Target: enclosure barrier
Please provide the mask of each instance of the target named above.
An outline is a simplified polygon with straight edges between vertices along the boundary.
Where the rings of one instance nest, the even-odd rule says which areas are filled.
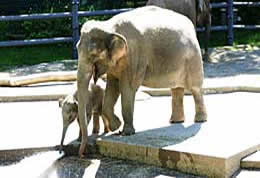
[[[72,58],[77,60],[77,52],[76,45],[79,38],[79,26],[78,17],[85,17],[107,15],[114,15],[131,10],[131,8],[125,9],[104,10],[90,11],[78,11],[79,4],[79,0],[72,0],[72,12],[54,13],[49,13],[35,14],[27,15],[27,14],[11,16],[0,16],[0,22],[7,21],[13,21],[36,20],[50,19],[65,18],[72,18],[72,37],[61,37],[40,39],[22,40],[4,41],[0,41],[0,47],[20,46],[33,45],[43,44],[62,43],[72,42]],[[249,30],[260,29],[260,25],[234,25],[234,17],[233,10],[234,6],[260,7],[260,2],[233,2],[233,0],[227,0],[226,2],[216,3],[211,3],[211,8],[226,8],[227,25],[223,26],[212,26],[210,31],[227,31],[227,45],[233,45],[234,35],[233,29],[247,29]],[[203,31],[205,28],[198,28],[197,31]]]

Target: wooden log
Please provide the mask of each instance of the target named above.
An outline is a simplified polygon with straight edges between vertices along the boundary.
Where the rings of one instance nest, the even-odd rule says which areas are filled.
[[[204,95],[211,94],[221,94],[237,92],[247,92],[260,93],[260,87],[242,86],[235,86],[231,87],[219,87],[203,88],[203,91]],[[150,95],[151,96],[171,96],[171,92],[172,91],[164,89],[166,90],[141,90],[144,92]],[[186,90],[185,91],[185,95],[191,95],[191,92]]]
[[[61,98],[65,98],[67,94],[50,94],[48,95],[29,95],[13,96],[0,96],[0,102],[23,102],[40,101],[56,101]]]
[[[63,93],[65,94],[57,94],[37,95],[31,95],[11,96],[0,96],[0,102],[13,102],[32,101],[53,101],[58,100],[58,99],[63,97],[64,98],[67,94]],[[236,86],[238,87],[223,87],[209,88],[205,88],[203,89],[204,95],[211,94],[222,94],[236,92],[249,92],[260,93],[260,87],[240,86]],[[167,89],[163,90],[143,90],[141,91],[148,94],[151,96],[157,97],[164,96],[171,96],[171,94],[170,90],[165,90]],[[185,95],[191,95],[191,92],[185,90]]]
[[[14,77],[6,76],[0,77],[0,86],[13,87],[23,86],[41,83],[52,82],[59,82],[64,81],[62,82],[69,81],[75,81],[77,78],[77,71],[71,71],[67,72],[49,72],[37,74],[27,75],[29,76]]]

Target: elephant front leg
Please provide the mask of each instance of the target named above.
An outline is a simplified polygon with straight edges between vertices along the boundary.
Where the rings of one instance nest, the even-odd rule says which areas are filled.
[[[79,135],[77,139],[77,141],[81,141],[82,138],[82,134],[80,128],[79,118],[77,116],[77,121],[79,128]]]
[[[133,124],[134,105],[136,90],[127,85],[123,84],[121,86],[121,98],[122,112],[124,123],[123,132],[122,130],[122,135],[130,135],[135,134],[135,130]]]
[[[195,118],[195,122],[203,122],[207,121],[207,115],[206,108],[204,102],[202,91],[202,89],[200,88],[194,88],[192,89],[192,93],[195,103],[195,107],[196,113]]]
[[[170,123],[180,123],[184,122],[185,118],[184,113],[183,102],[184,92],[184,88],[174,88],[176,89],[171,89],[172,93],[172,113],[170,121]]]
[[[107,133],[111,131],[109,127],[109,122],[107,118],[103,116],[101,116],[104,126],[104,133]]]
[[[116,103],[119,96],[119,87],[118,80],[115,79],[108,75],[107,78],[107,82],[104,99],[102,111],[102,117],[106,118],[106,120],[108,120],[110,130],[113,131],[117,130],[120,126],[121,125],[121,121],[119,119],[114,113],[114,107]]]

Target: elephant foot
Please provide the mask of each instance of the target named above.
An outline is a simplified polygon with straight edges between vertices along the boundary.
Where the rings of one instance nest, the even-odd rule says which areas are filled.
[[[207,114],[204,112],[198,112],[200,113],[196,113],[195,118],[195,122],[199,123],[204,122],[208,121],[207,120]]]
[[[185,121],[185,117],[184,116],[178,117],[174,117],[172,116],[169,121],[171,123],[183,123]]]
[[[80,158],[84,158],[85,157],[84,153],[85,155],[87,148],[87,142],[82,142],[84,143],[81,143],[79,151],[79,156]]]
[[[108,128],[104,128],[104,133],[109,133],[110,131],[110,129]]]
[[[110,120],[109,125],[111,131],[114,131],[118,129],[121,125],[121,121],[117,118],[114,118]]]
[[[84,158],[85,156],[85,151],[82,152],[81,149],[79,152],[79,156],[80,158]]]
[[[99,134],[99,129],[93,129],[92,134]]]
[[[127,136],[135,134],[135,128],[134,130],[133,126],[127,126],[125,124],[123,130],[121,134],[123,136]]]

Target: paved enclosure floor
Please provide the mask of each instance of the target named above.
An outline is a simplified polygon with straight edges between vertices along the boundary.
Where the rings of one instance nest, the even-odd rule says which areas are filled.
[[[227,94],[209,95],[204,96],[208,112],[208,122],[199,124],[194,123],[194,104],[192,96],[185,96],[184,103],[186,119],[185,123],[172,125],[168,123],[171,113],[171,97],[150,97],[140,92],[135,105],[134,122],[137,133],[131,137],[108,136],[99,140],[97,144],[105,154],[111,154],[108,149],[123,148],[122,144],[128,144],[132,148],[140,148],[145,147],[148,155],[155,152],[149,152],[149,150],[163,150],[169,156],[162,166],[176,166],[180,169],[181,165],[171,165],[170,156],[179,153],[180,160],[184,160],[188,167],[197,168],[193,165],[207,165],[210,169],[229,174],[239,169],[240,160],[245,156],[260,149],[259,116],[260,94],[240,92]],[[18,102],[0,103],[1,116],[0,133],[0,175],[35,177],[40,175],[54,177],[100,177],[146,177],[191,177],[191,174],[182,174],[170,170],[131,161],[126,161],[93,155],[83,160],[73,156],[65,157],[52,149],[59,144],[61,138],[62,126],[61,112],[56,101],[43,101],[41,102]],[[204,87],[241,86],[249,86],[260,87],[260,71],[259,64],[260,54],[258,49],[254,54],[247,51],[228,52],[221,52],[217,53],[217,64],[205,64],[205,77]],[[70,92],[73,87],[73,83],[64,83],[57,85],[53,83],[38,86],[14,88],[0,87],[1,96],[33,95],[48,94],[65,94]],[[24,75],[32,72],[36,73],[46,69],[51,70],[67,69],[66,65],[55,64],[54,69],[45,64],[36,69],[32,68],[12,71],[13,75]],[[79,130],[75,121],[68,130],[65,145],[77,138]],[[260,171],[240,170],[233,176],[241,178],[259,177]],[[120,101],[116,106],[116,113],[121,117]],[[42,152],[33,156],[26,148],[32,148],[34,153]],[[70,61],[68,70],[74,70],[75,66]],[[150,156],[155,159],[159,158],[155,154]],[[139,152],[129,152],[128,156]],[[38,151],[39,147],[48,147]],[[143,149],[139,149],[140,156]],[[33,169],[28,165],[34,165]],[[125,174],[119,170],[125,170]]]
[[[223,158],[228,158],[237,155],[251,148],[259,145],[260,136],[259,131],[260,120],[258,118],[259,114],[260,94],[252,93],[231,93],[233,94],[213,95],[206,95],[205,100],[208,111],[208,122],[200,124],[193,123],[194,113],[194,104],[192,96],[185,96],[184,102],[186,119],[185,123],[172,125],[168,123],[171,112],[170,106],[171,102],[171,97],[148,97],[142,100],[136,101],[134,118],[134,124],[137,132],[135,135],[128,137],[111,136],[104,139],[105,141],[122,142],[133,145],[142,145],[154,147],[200,155]],[[51,147],[58,145],[60,141],[62,128],[62,122],[60,110],[57,101],[51,101],[47,102],[28,102],[0,103],[1,114],[0,137],[1,143],[0,150],[8,150],[26,148]],[[65,145],[78,137],[78,127],[75,121],[68,130]],[[120,102],[116,106],[116,112],[120,117]]]

